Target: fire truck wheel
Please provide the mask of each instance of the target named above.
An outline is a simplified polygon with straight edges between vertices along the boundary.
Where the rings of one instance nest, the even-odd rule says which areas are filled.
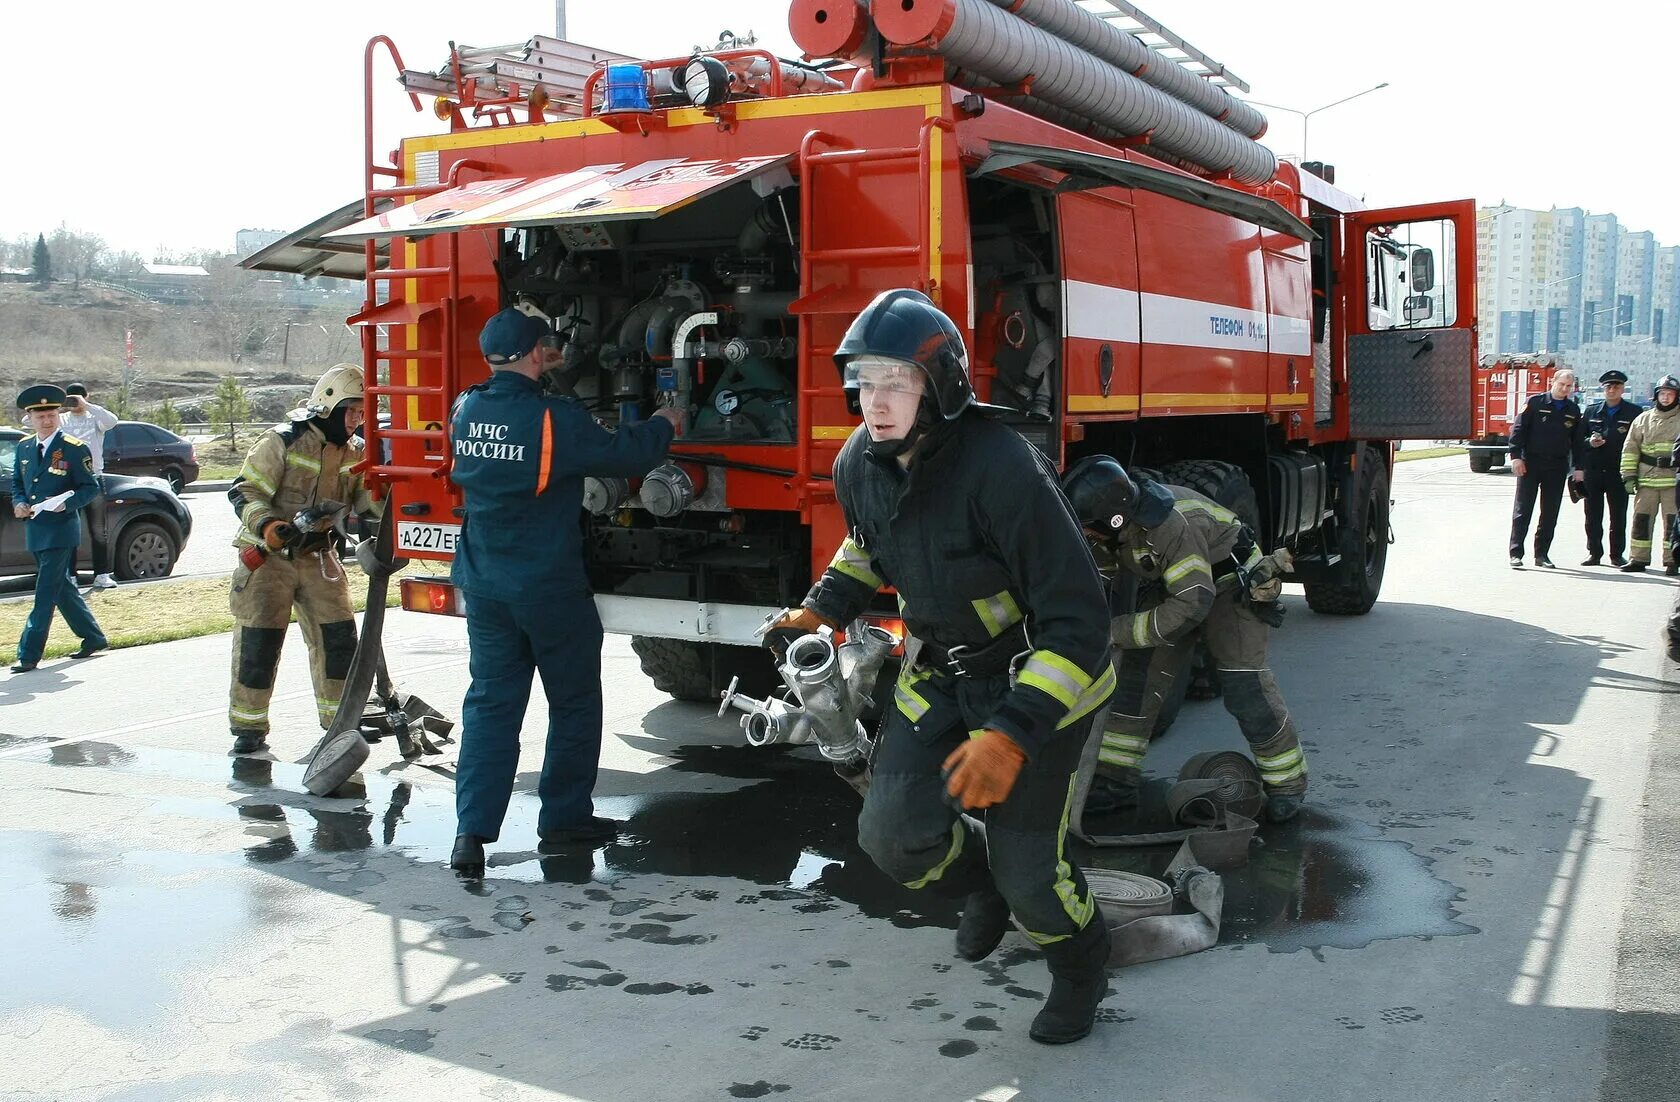
[[[1257,497],[1246,473],[1234,464],[1210,460],[1187,460],[1167,464],[1162,469],[1163,480],[1168,484],[1186,487],[1200,493],[1232,511],[1258,535],[1262,527]]]
[[[1343,540],[1343,557],[1333,580],[1305,584],[1305,594],[1309,608],[1318,613],[1344,615],[1363,615],[1373,607],[1379,595],[1385,571],[1389,532],[1389,481],[1387,469],[1375,450],[1365,448],[1361,460],[1357,514],[1351,518],[1355,538]]]
[[[659,690],[678,700],[715,703],[721,690],[736,676],[740,677],[740,691],[762,696],[778,683],[769,653],[761,648],[697,643],[688,641],[636,636],[630,641],[643,671]],[[721,681],[713,678],[713,650],[718,651],[717,674]]]
[[[1480,448],[1475,448],[1468,452],[1470,470],[1474,473],[1483,474],[1488,473],[1494,465],[1495,452]]]

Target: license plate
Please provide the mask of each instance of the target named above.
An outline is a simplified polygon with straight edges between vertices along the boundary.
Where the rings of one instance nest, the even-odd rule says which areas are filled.
[[[453,525],[412,522],[399,522],[397,529],[397,552],[429,552],[454,554],[461,529],[461,525]]]

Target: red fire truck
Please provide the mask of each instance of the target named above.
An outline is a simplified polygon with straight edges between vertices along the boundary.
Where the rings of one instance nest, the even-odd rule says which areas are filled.
[[[1552,377],[1562,365],[1550,356],[1510,356],[1497,358],[1484,358],[1475,371],[1472,433],[1467,443],[1470,469],[1477,473],[1486,473],[1505,464],[1512,426],[1529,398],[1550,390]]]
[[[968,334],[979,396],[1015,411],[1007,421],[1062,465],[1102,452],[1212,494],[1248,516],[1269,547],[1288,545],[1312,609],[1362,614],[1378,599],[1389,541],[1392,442],[1467,436],[1476,356],[1474,206],[1468,199],[1372,211],[1337,185],[1330,165],[1282,163],[1256,141],[1266,120],[1232,94],[1245,83],[1144,15],[1129,32],[1067,0],[932,0],[865,6],[855,0],[792,0],[789,27],[806,56],[794,61],[736,42],[686,57],[632,61],[538,35],[520,50],[454,50],[438,72],[407,70],[388,38],[366,49],[368,149],[363,200],[273,245],[247,265],[366,279],[360,326],[368,394],[389,420],[368,419],[369,484],[389,499],[387,531],[401,557],[447,560],[461,526],[461,497],[449,480],[448,410],[459,391],[487,376],[475,337],[494,311],[517,303],[550,319],[566,362],[549,383],[615,424],[674,402],[693,415],[668,464],[639,482],[595,479],[587,486],[588,568],[607,630],[628,634],[655,683],[680,698],[710,698],[737,673],[766,666],[753,635],[767,615],[802,598],[844,534],[828,471],[853,426],[830,354],[855,313],[882,289],[910,286],[928,292]],[[405,139],[388,163],[373,156],[373,78],[389,60],[418,109],[425,95],[448,131]],[[445,581],[405,579],[404,608],[458,614],[462,604]]]

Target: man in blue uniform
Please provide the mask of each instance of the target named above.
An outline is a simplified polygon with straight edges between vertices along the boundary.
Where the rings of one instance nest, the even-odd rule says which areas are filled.
[[[1013,916],[1045,956],[1052,986],[1028,1033],[1042,1043],[1068,1043],[1088,1035],[1107,988],[1108,929],[1082,874],[1067,858],[1065,844],[1082,759],[1114,688],[1106,597],[1097,570],[1050,462],[1010,428],[989,419],[974,398],[962,332],[929,298],[911,289],[881,293],[855,320],[834,354],[852,410],[863,418],[833,463],[834,488],[850,534],[798,610],[787,610],[765,633],[771,646],[820,626],[843,627],[866,609],[884,583],[894,586],[912,640],[882,727],[858,828],[860,845],[883,871],[906,885],[965,900],[955,948],[966,960],[980,961],[996,950]],[[984,835],[961,815],[964,810],[985,821]]]
[[[535,671],[542,678],[550,719],[539,793],[539,850],[607,841],[615,835],[616,823],[593,815],[592,795],[602,738],[601,646],[604,634],[584,571],[580,517],[584,477],[643,475],[663,460],[683,417],[676,409],[661,409],[647,422],[606,430],[574,399],[543,396],[538,380],[544,368],[542,338],[551,332],[544,321],[509,307],[493,317],[480,335],[481,352],[494,370],[490,380],[465,392],[451,420],[452,479],[464,492],[466,513],[451,576],[465,596],[471,682],[463,706],[463,735],[457,771],[458,833],[450,865],[465,876],[483,875],[485,843],[497,840],[516,776],[520,731]]]
[[[107,640],[69,575],[82,535],[79,510],[100,495],[91,452],[85,443],[60,431],[59,420],[66,393],[57,386],[42,384],[26,388],[18,397],[18,407],[25,411],[35,435],[17,441],[12,483],[14,517],[24,522],[26,548],[33,554],[37,568],[33,606],[19,640],[13,674],[36,670],[44,650],[55,607],[83,643],[73,658],[87,658],[107,647]]]
[[[1629,497],[1620,472],[1620,458],[1631,424],[1642,411],[1642,406],[1623,399],[1627,375],[1612,368],[1598,378],[1604,389],[1604,398],[1589,405],[1584,416],[1585,447],[1581,452],[1584,471],[1585,517],[1586,536],[1589,554],[1582,566],[1600,566],[1604,550],[1604,520],[1608,510],[1610,563],[1618,568],[1626,564],[1625,557]]]
[[[1575,375],[1570,369],[1560,369],[1553,375],[1550,392],[1530,397],[1512,430],[1509,451],[1517,482],[1509,544],[1510,566],[1521,568],[1524,548],[1538,495],[1539,511],[1533,542],[1533,564],[1547,569],[1555,566],[1548,557],[1566,479],[1584,480],[1579,454],[1582,449],[1581,410],[1572,397]]]

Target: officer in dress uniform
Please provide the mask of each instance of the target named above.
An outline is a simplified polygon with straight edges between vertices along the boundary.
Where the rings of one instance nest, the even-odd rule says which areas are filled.
[[[1520,568],[1537,495],[1539,499],[1539,515],[1533,542],[1534,565],[1553,569],[1549,553],[1565,481],[1572,477],[1578,481],[1585,479],[1580,453],[1585,445],[1580,407],[1571,397],[1575,377],[1572,371],[1560,368],[1553,376],[1549,392],[1529,398],[1512,431],[1509,448],[1513,471],[1518,477],[1509,543],[1510,566]]]
[[[59,420],[66,393],[56,385],[42,384],[26,388],[16,400],[35,432],[17,442],[11,490],[14,515],[24,526],[26,547],[36,559],[35,599],[18,643],[13,673],[35,671],[44,651],[54,609],[58,609],[73,632],[83,641],[71,658],[87,658],[107,647],[105,636],[69,575],[83,534],[79,510],[100,495],[91,452],[83,441],[60,431]],[[54,502],[37,512],[34,506]]]
[[[463,877],[483,875],[485,843],[496,841],[512,794],[519,754],[519,737],[535,671],[542,679],[550,720],[540,781],[539,848],[542,852],[611,840],[618,824],[593,815],[592,799],[602,738],[601,624],[584,570],[580,517],[585,476],[642,476],[664,459],[684,414],[661,408],[650,421],[607,430],[574,398],[545,396],[538,381],[546,367],[548,323],[510,307],[493,316],[480,335],[481,352],[494,370],[489,381],[470,389],[459,398],[451,420],[452,479],[465,493],[465,517],[451,576],[466,598],[470,683],[463,706],[463,732],[457,770],[458,833],[450,864]]]
[[[1589,554],[1582,566],[1600,566],[1604,550],[1604,520],[1608,511],[1610,563],[1617,567],[1625,565],[1626,533],[1629,496],[1620,473],[1620,457],[1631,425],[1643,407],[1622,399],[1628,376],[1613,368],[1603,373],[1599,379],[1606,397],[1589,405],[1584,415],[1586,446],[1581,452],[1584,478],[1586,536]]]

